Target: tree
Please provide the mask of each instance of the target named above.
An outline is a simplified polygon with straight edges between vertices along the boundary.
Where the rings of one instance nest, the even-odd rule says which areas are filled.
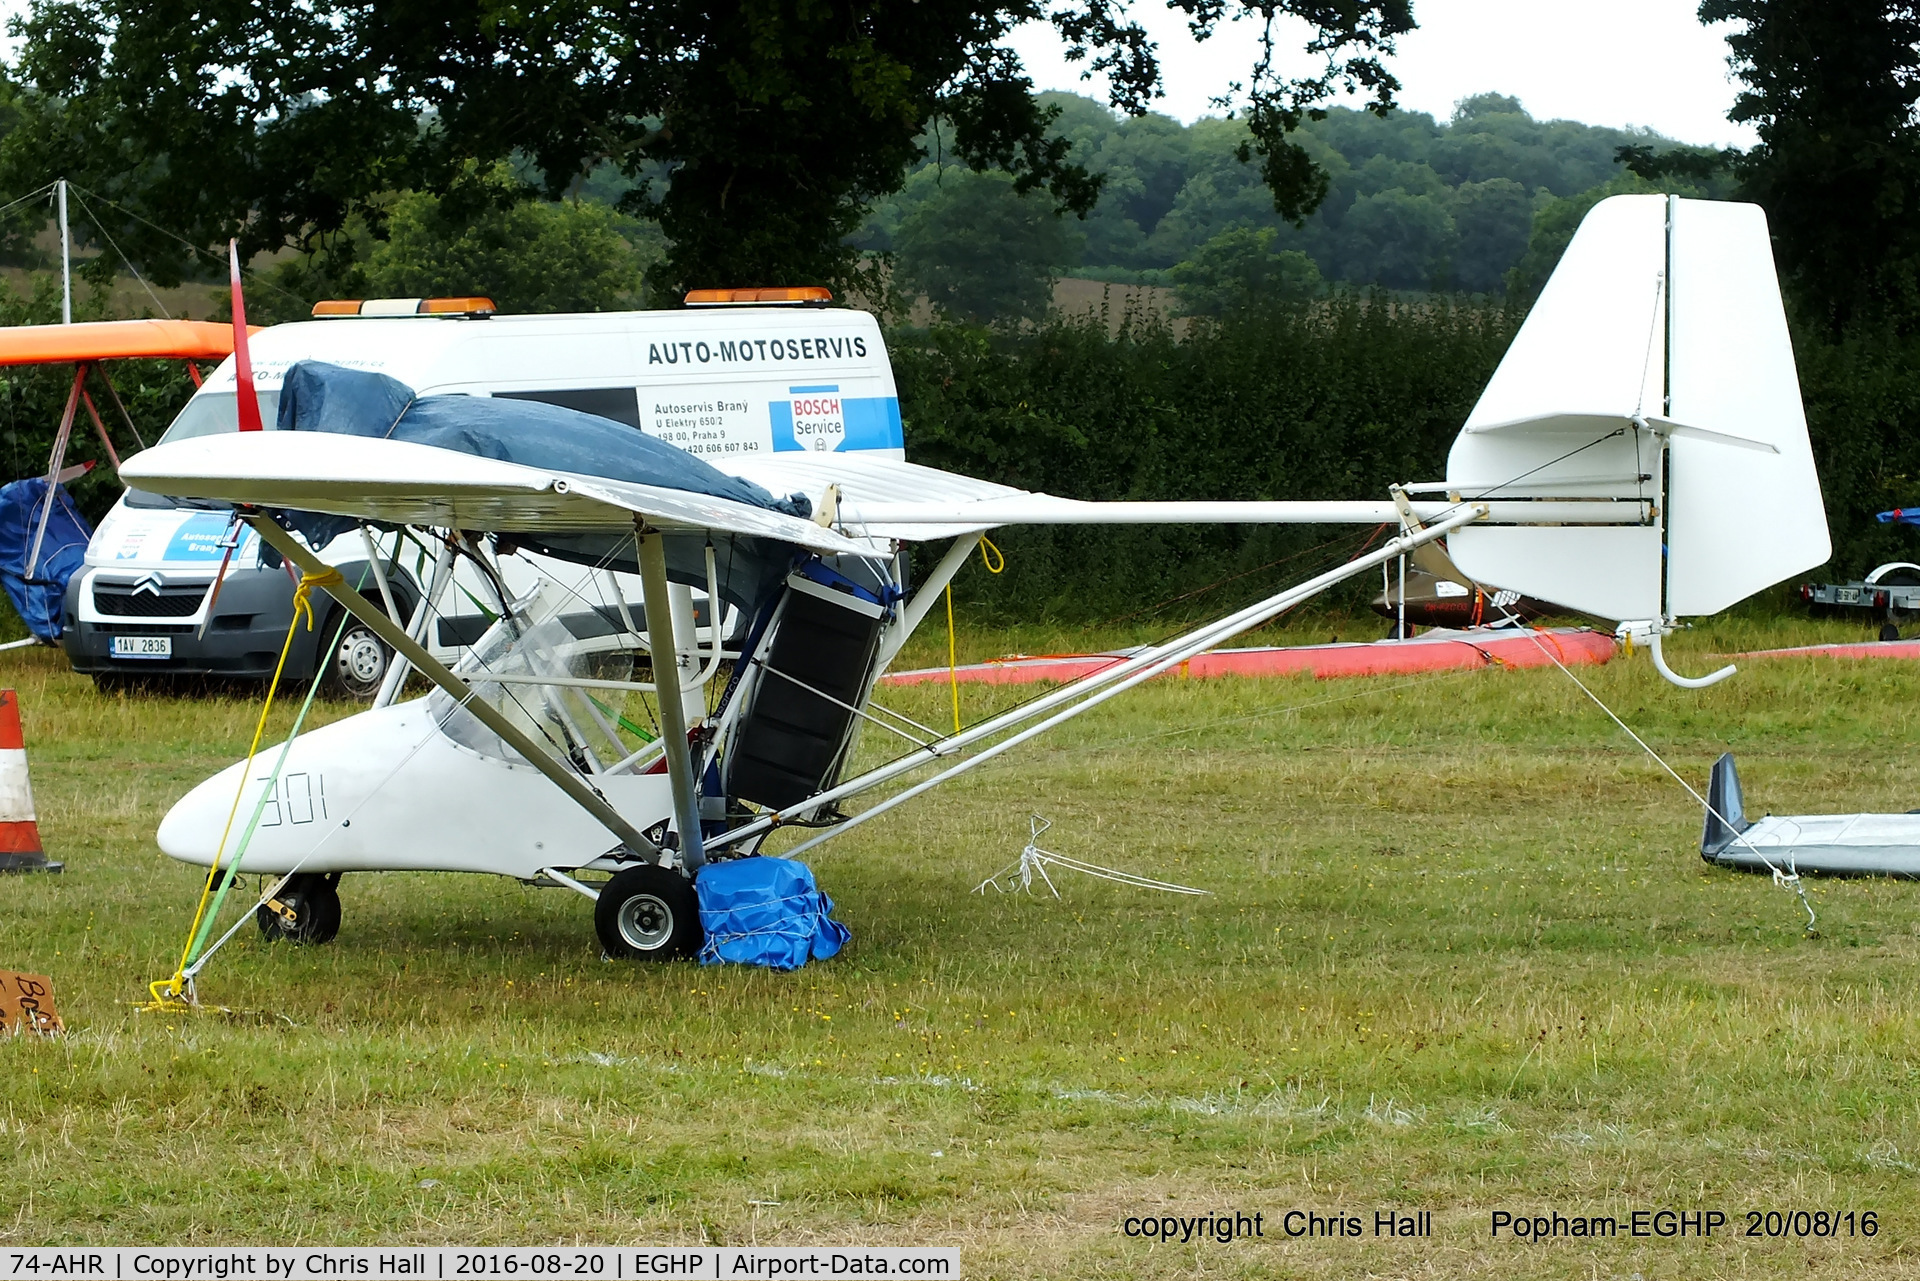
[[[1510,297],[1529,302],[1541,291],[1587,213],[1601,200],[1615,195],[1662,194],[1701,199],[1730,199],[1736,196],[1734,181],[1723,164],[1698,168],[1691,161],[1700,149],[1678,147],[1655,156],[1649,147],[1622,147],[1620,152],[1649,157],[1657,169],[1664,169],[1677,156],[1682,173],[1647,176],[1630,160],[1623,172],[1578,194],[1541,202],[1535,207],[1526,250],[1505,277]]]
[[[1494,292],[1503,288],[1506,272],[1526,251],[1532,227],[1532,202],[1525,187],[1512,179],[1496,178],[1483,182],[1462,184],[1453,193],[1452,215],[1458,238],[1452,258],[1451,281],[1455,287],[1474,292]]]
[[[1297,250],[1275,250],[1276,229],[1236,227],[1218,234],[1201,246],[1192,258],[1175,266],[1171,272],[1182,305],[1189,314],[1218,316],[1249,307],[1281,301],[1295,301],[1320,294],[1325,286],[1319,269],[1307,255]]]
[[[969,168],[1005,170],[1021,193],[1045,189],[1057,208],[1079,212],[1093,205],[1099,183],[1071,158],[1004,37],[1028,19],[1052,20],[1076,56],[1108,76],[1116,108],[1143,112],[1159,81],[1152,42],[1111,0],[1012,0],[990,7],[945,0],[748,0],[610,5],[587,0],[509,6],[490,0],[207,0],[189,7],[157,0],[40,0],[18,24],[24,121],[0,150],[0,184],[26,190],[62,169],[114,203],[98,210],[116,240],[164,281],[187,270],[196,254],[237,235],[248,254],[293,245],[312,254],[350,255],[353,220],[384,236],[388,194],[407,188],[447,195],[465,163],[523,158],[550,200],[609,163],[638,184],[624,199],[625,211],[658,218],[673,248],[658,273],[664,287],[845,280],[861,260],[848,241],[869,202],[898,188],[930,119],[951,121],[950,154]],[[1266,20],[1269,41],[1239,96],[1251,130],[1241,156],[1259,159],[1279,211],[1302,218],[1325,193],[1326,177],[1290,137],[1337,90],[1356,89],[1384,111],[1397,85],[1380,60],[1412,25],[1410,0],[1240,0],[1171,0],[1202,34],[1247,10]],[[1319,73],[1291,79],[1275,71],[1274,22],[1304,17]],[[186,251],[148,223],[179,231],[192,245]],[[669,167],[669,183],[641,180]]]
[[[1444,206],[1430,194],[1415,195],[1398,186],[1357,200],[1342,223],[1350,256],[1342,274],[1346,280],[1412,290],[1430,289],[1445,284],[1456,237],[1453,221]]]
[[[948,316],[975,323],[1003,320],[1038,320],[1046,314],[1058,269],[1078,255],[1078,239],[1040,199],[1018,191],[1016,182],[1005,173],[923,170],[914,183],[934,189],[903,222],[895,236],[900,283],[925,294],[937,309]]]
[[[634,303],[645,264],[616,230],[614,213],[605,206],[575,202],[545,203],[524,200],[508,167],[500,163],[483,172],[472,167],[448,197],[411,192],[396,200],[388,222],[389,237],[373,247],[365,270],[368,292],[377,296],[401,297],[485,295],[508,313],[603,311]]]
[[[1915,116],[1920,95],[1920,6],[1909,0],[1859,0],[1838,5],[1815,0],[1705,0],[1698,11],[1702,22],[1733,21],[1744,25],[1728,34],[1733,72],[1745,85],[1729,117],[1756,126],[1761,143],[1747,153],[1727,156],[1746,196],[1767,209],[1783,275],[1807,314],[1837,329],[1856,319],[1891,319],[1909,328],[1920,321],[1920,123]]]

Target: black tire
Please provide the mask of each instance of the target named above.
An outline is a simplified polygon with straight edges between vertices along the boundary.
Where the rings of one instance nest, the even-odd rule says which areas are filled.
[[[294,919],[290,922],[271,907],[263,904],[256,909],[256,921],[265,939],[270,942],[284,941],[304,945],[321,945],[332,941],[338,933],[343,915],[337,889],[338,875],[298,874],[293,877],[276,898],[277,902],[292,912]]]
[[[1893,642],[1901,639],[1899,628],[1895,623],[1889,622],[1882,625],[1878,634],[1878,639],[1882,642]]]
[[[595,929],[606,955],[612,959],[670,960],[696,955],[703,940],[696,893],[691,879],[677,871],[655,866],[640,866],[617,873],[602,890],[595,908]]]
[[[323,635],[321,646],[332,645],[319,654],[316,675],[322,694],[330,698],[368,703],[376,696],[392,664],[393,652],[366,624],[348,615],[344,628],[340,628],[340,616],[336,614],[330,621]],[[331,643],[336,627],[340,629],[338,643]]]

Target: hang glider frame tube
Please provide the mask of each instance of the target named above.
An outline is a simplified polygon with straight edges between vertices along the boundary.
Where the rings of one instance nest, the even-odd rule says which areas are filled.
[[[1370,553],[1172,641],[1148,649],[953,736],[911,752],[782,811],[764,815],[707,841],[708,848],[737,845],[792,821],[806,819],[821,808],[872,789],[924,765],[936,762],[1066,705],[1065,709],[863,812],[787,852],[789,856],[839,834],[1132,687],[1262,624],[1326,589],[1485,517],[1488,504],[1455,507],[1450,515],[1422,529],[1408,530]]]
[[[665,852],[628,821],[583,779],[571,772],[484,699],[478,698],[474,689],[389,618],[383,609],[341,582],[324,585],[330,596],[472,715],[517,752],[633,852],[656,860],[665,857]],[[302,543],[264,514],[257,511],[242,514],[261,539],[309,576],[328,575],[330,568]],[[680,740],[684,762],[685,735],[683,726]],[[660,548],[657,534],[653,546]],[[674,700],[662,700],[663,707]]]
[[[1007,525],[1219,524],[1400,524],[1403,515],[1392,501],[1159,502],[1155,501],[1088,502],[1037,494],[949,503],[841,502],[838,524],[857,534],[862,528],[925,525],[985,528]],[[1652,505],[1644,499],[1581,498],[1503,499],[1480,502],[1483,523],[1539,525],[1644,525],[1652,520]],[[1413,502],[1413,516],[1420,521],[1443,520],[1463,509],[1460,502]]]

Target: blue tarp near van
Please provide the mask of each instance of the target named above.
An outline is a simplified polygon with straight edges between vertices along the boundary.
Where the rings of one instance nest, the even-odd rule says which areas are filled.
[[[33,577],[26,577],[26,566],[48,491],[48,481],[43,477],[30,477],[0,487],[0,581],[18,614],[34,636],[50,643],[62,636],[62,609],[67,583],[82,564],[93,530],[63,486],[54,485],[53,500]]]
[[[848,928],[831,919],[832,901],[818,890],[809,867],[793,860],[759,856],[705,865],[697,874],[696,889],[705,939],[699,956],[703,964],[732,963],[758,965],[781,971],[795,970],[811,959],[825,959],[836,955],[851,937]]]
[[[409,387],[384,374],[303,360],[286,371],[278,407],[277,425],[280,430],[322,431],[407,441],[523,465],[694,492],[806,518],[812,509],[804,495],[778,499],[756,484],[726,475],[692,454],[635,428],[600,416],[530,400],[457,395],[416,396]]]

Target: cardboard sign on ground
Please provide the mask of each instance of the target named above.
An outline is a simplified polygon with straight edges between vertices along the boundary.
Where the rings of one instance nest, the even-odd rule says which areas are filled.
[[[48,976],[0,970],[0,1032],[15,1034],[32,1032],[43,1035],[57,1035],[64,1032],[64,1025],[54,1004],[52,982]]]

